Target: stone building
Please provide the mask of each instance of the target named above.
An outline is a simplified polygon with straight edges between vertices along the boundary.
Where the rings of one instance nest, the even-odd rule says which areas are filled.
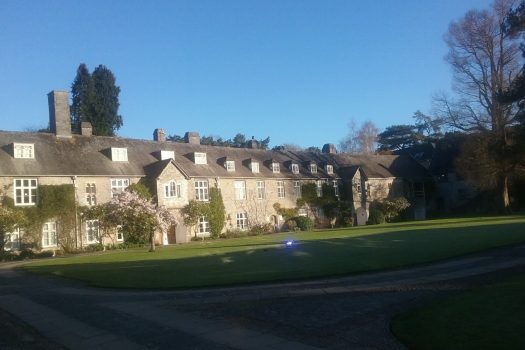
[[[115,137],[93,136],[89,123],[82,123],[81,134],[72,134],[67,92],[53,91],[49,93],[50,133],[0,131],[0,186],[4,194],[12,198],[16,206],[33,206],[37,203],[39,185],[71,184],[74,188],[76,199],[81,206],[89,206],[109,201],[114,195],[133,183],[142,182],[148,185],[158,205],[164,206],[174,213],[180,223],[169,232],[158,233],[158,241],[162,244],[185,243],[193,236],[209,235],[209,226],[205,217],[201,218],[195,228],[184,227],[180,211],[190,200],[205,201],[209,200],[209,187],[216,186],[221,190],[226,211],[225,229],[246,229],[253,224],[268,223],[280,228],[284,220],[274,209],[273,204],[278,203],[285,208],[295,207],[297,199],[301,197],[301,185],[312,181],[320,188],[326,182],[338,190],[344,182],[353,190],[355,221],[360,226],[367,222],[369,205],[373,201],[396,195],[406,196],[413,204],[415,219],[425,218],[425,198],[422,184],[427,175],[425,169],[409,157],[388,155],[358,156],[337,153],[333,145],[324,145],[322,153],[285,150],[272,151],[257,149],[255,142],[249,142],[246,148],[233,148],[201,145],[199,134],[195,132],[186,132],[184,144],[167,141],[163,129],[155,129],[152,141]],[[96,222],[80,220],[75,231],[77,246],[81,247],[98,242],[99,233]],[[56,237],[57,223],[51,220],[43,225],[36,245],[46,249],[54,249],[61,246]],[[9,235],[8,247],[16,249],[23,233],[15,232]],[[123,237],[118,233],[109,240],[118,243]]]

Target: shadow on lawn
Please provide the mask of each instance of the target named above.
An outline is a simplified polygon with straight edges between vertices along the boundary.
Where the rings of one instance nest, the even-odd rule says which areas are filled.
[[[397,231],[362,237],[349,237],[310,241],[298,241],[290,247],[284,244],[265,248],[261,247],[232,252],[217,252],[208,255],[182,258],[177,258],[177,250],[173,250],[173,258],[104,263],[87,263],[26,267],[31,271],[81,280],[94,286],[118,288],[161,289],[188,288],[307,279],[337,276],[374,270],[397,268],[408,265],[435,261],[500,246],[525,242],[525,224],[521,223],[484,225],[450,228],[437,228],[421,230]],[[246,247],[254,247],[256,244],[247,244]]]

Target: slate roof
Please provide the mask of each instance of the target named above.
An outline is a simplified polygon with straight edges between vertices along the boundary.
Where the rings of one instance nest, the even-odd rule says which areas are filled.
[[[428,177],[427,171],[408,156],[383,155],[365,156],[357,156],[346,154],[328,154],[302,151],[296,152],[283,150],[273,151],[245,148],[234,148],[182,143],[150,141],[115,137],[73,135],[71,138],[57,138],[54,134],[22,132],[0,131],[0,176],[146,176],[157,177],[171,160],[159,161],[160,150],[174,151],[176,156],[174,163],[186,176],[194,177],[255,178],[336,178],[353,173],[360,167],[368,178],[400,177],[413,178]],[[33,143],[35,147],[35,159],[13,159],[11,143]],[[128,162],[111,161],[111,147],[127,148]],[[205,152],[207,156],[207,165],[196,165],[193,161],[193,152]],[[259,162],[260,173],[252,173],[247,164],[249,159]],[[224,167],[224,158],[235,161],[235,172],[228,172]],[[306,166],[311,160],[318,164],[318,174],[311,174]],[[273,173],[270,166],[270,160],[280,163],[280,173]],[[300,174],[293,174],[290,169],[291,162],[298,163],[300,170]],[[334,175],[327,174],[324,169],[324,164],[333,164]]]

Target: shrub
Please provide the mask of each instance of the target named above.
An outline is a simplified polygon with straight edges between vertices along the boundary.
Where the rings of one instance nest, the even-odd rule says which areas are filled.
[[[313,221],[310,218],[302,216],[299,216],[292,219],[294,220],[301,231],[310,231],[313,229],[314,225]]]
[[[43,251],[36,253],[34,253],[33,258],[47,258],[55,256],[55,252],[51,250],[45,250],[47,251]]]
[[[86,252],[92,252],[103,251],[104,249],[104,245],[100,243],[96,243],[98,244],[94,244],[86,246],[85,249]]]
[[[268,234],[273,232],[273,228],[272,224],[268,223],[262,223],[260,224],[255,224],[251,226],[250,231],[250,235],[255,235]]]
[[[291,219],[288,219],[285,224],[287,229],[290,231],[295,231],[297,228],[297,222],[295,220]]]
[[[377,224],[381,224],[385,223],[385,216],[383,212],[379,208],[375,207],[371,207],[370,209],[369,216],[367,223],[367,224],[372,225]]]
[[[236,229],[231,229],[233,230],[228,230],[220,235],[220,238],[226,238],[224,239],[233,238],[245,237],[248,235],[248,231],[244,230]]]

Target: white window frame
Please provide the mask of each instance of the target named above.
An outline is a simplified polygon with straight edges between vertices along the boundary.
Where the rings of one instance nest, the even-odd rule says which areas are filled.
[[[127,148],[125,148],[111,147],[111,157],[112,161],[123,162],[127,162],[128,160]]]
[[[209,222],[206,217],[202,216],[200,218],[199,216],[197,227],[197,235],[206,235],[210,233],[210,227]]]
[[[256,193],[257,199],[261,200],[265,199],[266,195],[265,190],[265,182],[261,180],[257,180],[259,181],[256,181]]]
[[[284,181],[280,180],[276,182],[277,190],[277,197],[280,198],[285,198],[285,192]]]
[[[333,166],[329,164],[326,165],[326,170],[327,174],[332,175],[333,173]]]
[[[225,161],[225,167],[228,172],[234,172],[235,170],[235,161],[230,160],[226,160],[228,161]]]
[[[294,193],[297,198],[301,198],[302,196],[302,190],[301,185],[302,187],[301,181],[294,181]]]
[[[333,180],[334,193],[336,197],[339,197],[340,193],[339,192],[339,186],[337,180]]]
[[[207,154],[203,152],[194,152],[194,163],[198,165],[206,165],[207,163]]]
[[[195,188],[195,199],[198,201],[208,201],[209,199],[209,187],[208,180],[195,180],[194,184]]]
[[[130,180],[127,178],[112,178],[110,181],[112,198],[116,197],[116,196],[124,191],[130,184]]]
[[[236,214],[236,228],[242,230],[244,230],[248,228],[248,217],[246,212],[241,212]]]
[[[85,197],[87,206],[93,206],[97,204],[97,198],[96,194],[97,194],[96,184],[94,183],[86,183],[86,187],[85,189],[86,195]]]
[[[164,194],[165,198],[181,198],[181,185],[180,183],[173,180],[164,185]]]
[[[47,222],[43,224],[42,229],[42,248],[56,247],[58,246],[56,222],[52,221],[51,222]]]
[[[13,182],[13,191],[15,206],[29,206],[36,205],[37,201],[38,179],[34,178],[15,178]]]
[[[322,192],[322,188],[323,182],[322,180],[318,180],[317,182],[316,180],[316,187],[317,197],[322,197],[323,193]]]
[[[280,173],[280,164],[275,162],[272,162],[271,164],[272,172],[275,173]]]
[[[292,163],[291,166],[291,170],[293,174],[299,174],[299,165],[295,163]]]
[[[313,174],[317,174],[317,165],[312,163],[309,165],[310,173]]]
[[[255,162],[253,160],[250,164],[250,168],[253,174],[254,173],[259,173],[260,171],[259,162]]]
[[[243,180],[235,180],[234,183],[235,200],[245,200],[246,198],[246,182]]]
[[[121,225],[117,225],[116,232],[116,241],[119,242],[123,242],[124,240],[124,235],[122,231],[122,227]]]
[[[99,221],[97,220],[86,220],[85,223],[85,232],[86,242],[89,244],[94,244],[99,243],[100,238],[100,234]]]
[[[34,159],[34,144],[24,143],[13,143],[13,157],[17,159]]]
[[[19,250],[20,248],[20,238],[22,234],[23,236],[23,230],[18,227],[17,227],[11,232],[6,233],[5,239],[4,250],[7,251],[12,251]]]

